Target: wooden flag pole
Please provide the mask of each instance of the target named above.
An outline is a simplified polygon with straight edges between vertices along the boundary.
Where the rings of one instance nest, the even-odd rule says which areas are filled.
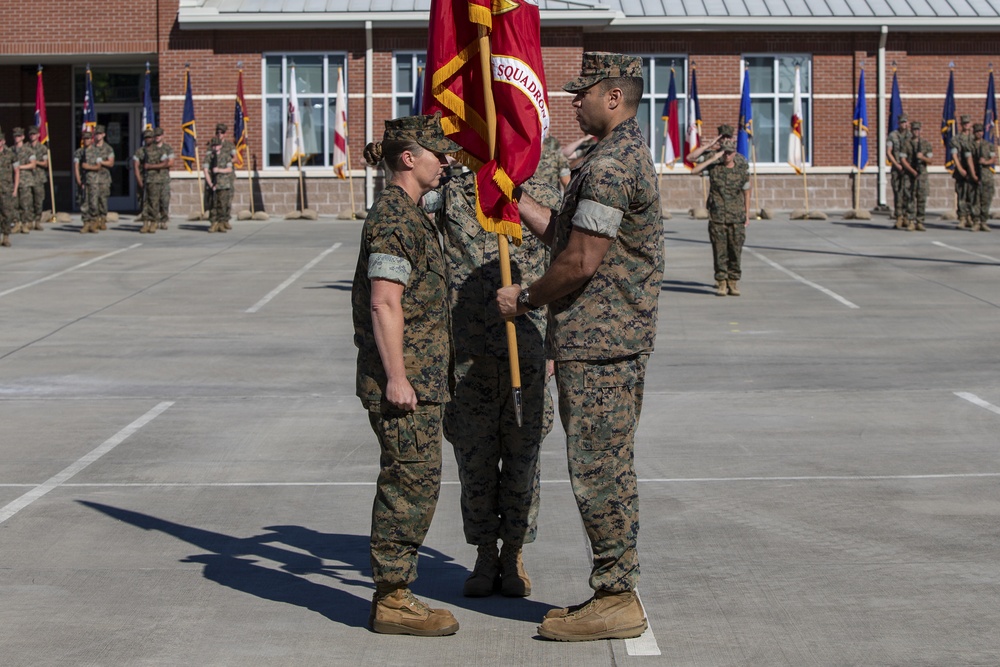
[[[351,167],[348,131],[346,121],[343,128],[345,143],[345,150],[347,170],[347,177],[350,197],[351,215],[351,220],[355,219],[356,215],[355,200],[353,186],[353,180],[351,174]],[[342,68],[338,66],[338,81],[340,79]],[[345,96],[348,95],[345,88]],[[337,118],[337,123],[341,120]]]
[[[300,205],[299,210],[301,212],[305,210],[304,201],[304,184],[303,171],[301,161],[302,157],[301,152],[297,157],[298,173],[298,177],[300,190],[299,195],[299,201]],[[300,147],[304,149],[304,145]]]
[[[751,154],[753,165],[753,178],[754,186],[753,184],[754,196],[754,204],[756,211],[755,219],[761,220],[758,194],[757,177],[757,166],[755,146],[751,135]]]
[[[244,141],[245,158],[248,182],[250,193],[249,191],[250,210],[252,216],[255,212],[254,207],[254,194],[252,172],[250,162],[250,154],[248,142]]]
[[[496,116],[491,84],[492,74],[489,39],[484,26],[479,25],[479,45],[481,72],[484,84],[483,89],[488,133],[489,159],[493,159],[495,155],[496,130]],[[512,393],[515,409],[517,424],[521,427],[523,419],[521,385],[515,323],[508,318],[506,325]],[[506,235],[498,233],[498,237],[502,286],[506,287],[512,284],[508,239]]]
[[[802,172],[805,204],[805,210],[808,216],[809,210],[809,200],[807,182],[806,171],[805,156],[804,141],[800,141],[800,159]]]
[[[861,145],[859,144],[857,151],[855,166],[855,186],[854,207],[855,211],[860,211],[860,182],[861,170],[860,166],[861,152]]]
[[[57,218],[54,189],[54,182],[52,166],[52,152],[50,146],[46,146],[48,153],[47,165],[49,177],[50,193],[50,199],[52,206],[52,214],[50,222],[56,222]]]
[[[663,181],[666,153],[666,143],[668,140],[668,126],[665,122],[664,127],[663,144],[661,148],[661,155],[659,179],[658,184],[662,203],[663,197]]]

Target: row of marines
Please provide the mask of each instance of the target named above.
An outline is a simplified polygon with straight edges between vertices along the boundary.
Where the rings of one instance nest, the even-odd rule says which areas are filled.
[[[7,147],[5,134],[0,127],[0,247],[11,247],[10,235],[18,233],[26,234],[34,230],[43,231],[42,223],[45,195],[49,181],[49,148],[39,140],[40,132],[38,127],[30,126],[26,131],[18,126],[12,130],[14,145]]]

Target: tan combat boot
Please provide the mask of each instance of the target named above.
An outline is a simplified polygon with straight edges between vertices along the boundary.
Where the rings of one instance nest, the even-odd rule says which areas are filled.
[[[12,234],[16,234],[20,233],[21,229],[21,224],[20,222],[16,222],[15,224],[14,222],[11,232]]]
[[[5,247],[11,247],[11,243],[9,238],[9,234],[4,233],[6,234],[2,234],[2,238],[0,238],[0,246]]]
[[[895,229],[903,229],[904,227],[904,218],[901,216],[897,216],[896,219],[895,225]]]
[[[969,230],[973,232],[979,231],[980,226],[978,222],[979,221],[970,220]]]
[[[734,280],[728,280],[728,294],[734,296],[742,296],[738,288],[738,281]]]
[[[916,228],[915,221],[911,219],[910,219],[906,221],[907,226],[906,227],[907,232],[908,231],[915,231]]]
[[[551,610],[538,628],[539,634],[546,638],[559,641],[585,641],[603,639],[621,639],[638,637],[647,629],[647,622],[641,602],[634,591],[615,593],[601,590],[591,600],[584,604],[560,610]]]
[[[992,230],[991,229],[987,223],[986,220],[984,220],[980,222],[980,231],[986,232],[990,232]]]
[[[36,231],[44,231],[44,229],[40,220],[39,221],[35,221],[33,229]]]
[[[223,222],[223,226],[226,231],[233,229],[229,221],[227,220]]]
[[[213,222],[210,226],[208,230],[208,233],[214,233],[218,232],[218,224],[217,222]]]
[[[922,222],[918,221],[915,224],[916,230],[921,232],[926,231],[926,228]]]
[[[494,542],[493,544],[481,545],[477,547],[478,553],[477,560],[473,571],[464,583],[463,590],[463,595],[467,597],[487,597],[496,591],[500,586],[500,560],[497,547]]]
[[[430,637],[454,634],[459,628],[459,624],[453,615],[447,610],[433,609],[414,596],[407,588],[400,588],[387,593],[376,592],[373,598],[369,620],[370,627],[375,632],[383,634],[399,634]]]
[[[716,280],[716,296],[727,296],[727,281],[723,280]]]
[[[148,221],[143,221],[142,227],[139,231],[140,234],[145,234],[149,233],[149,229],[150,225]]]
[[[99,224],[98,229],[102,231],[106,231],[107,229],[107,221],[105,217],[101,217],[99,220]]]
[[[958,228],[961,229],[965,229],[969,227],[969,221],[967,217],[960,217],[959,220]]]
[[[81,235],[82,234],[90,232],[91,222],[87,221],[83,221],[80,231]]]
[[[500,567],[501,595],[508,597],[527,597],[531,592],[531,582],[523,566],[521,546],[504,543],[500,552]]]

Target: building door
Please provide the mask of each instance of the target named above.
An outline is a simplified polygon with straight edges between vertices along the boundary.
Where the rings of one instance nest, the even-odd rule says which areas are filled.
[[[131,163],[132,155],[138,147],[141,133],[137,131],[141,120],[141,106],[133,106],[114,105],[120,108],[112,110],[98,109],[97,123],[106,127],[106,142],[114,149],[115,163],[111,171],[112,179],[108,210],[115,211],[136,211],[139,206],[137,199],[137,188]]]

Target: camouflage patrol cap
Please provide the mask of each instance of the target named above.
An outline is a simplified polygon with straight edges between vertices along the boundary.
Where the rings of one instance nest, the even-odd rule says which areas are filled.
[[[156,136],[160,136],[164,135],[164,131],[161,127],[157,127],[152,130],[152,132],[154,137]]]
[[[81,138],[88,139],[88,138],[92,138],[93,134],[91,131],[83,131],[81,135]]]
[[[618,78],[622,77],[635,78],[642,78],[642,60],[638,57],[615,53],[603,52],[585,52],[583,56],[580,76],[563,85],[563,90],[574,93],[584,90],[607,78]]]
[[[17,136],[21,136],[23,137],[25,133],[23,128],[19,127],[15,127],[12,131],[12,136],[17,137]]]
[[[919,121],[913,121],[911,124],[911,129],[914,130],[920,130],[922,127],[922,123]]]
[[[424,148],[437,153],[453,153],[461,150],[461,146],[445,136],[440,120],[441,112],[439,111],[432,115],[409,116],[385,121],[385,129],[382,141],[414,141]]]
[[[908,116],[904,113],[898,117],[898,121],[901,123],[905,122],[909,122],[908,120]]]
[[[971,116],[967,114],[964,114],[960,116],[960,122],[963,124],[967,124],[971,122]]]
[[[736,152],[736,142],[732,139],[723,139],[720,143],[720,149],[724,152]]]
[[[984,131],[984,127],[982,123],[977,123],[973,124],[973,131],[976,132],[982,132]]]
[[[39,128],[34,125],[32,125],[27,128],[27,133],[29,136],[33,134],[40,134]]]
[[[142,137],[145,138],[152,138],[153,136],[153,131],[149,129],[147,129],[142,132]]]
[[[730,125],[726,124],[718,125],[718,131],[719,135],[732,137],[735,133],[734,128]]]
[[[228,131],[228,128],[226,124],[222,123],[218,123],[216,126],[215,130],[217,133],[220,132],[224,133]]]
[[[209,142],[209,145],[213,147],[222,145],[222,140],[217,137],[212,137]]]
[[[104,134],[106,133],[106,129],[104,125],[96,125],[94,130],[94,134]]]

